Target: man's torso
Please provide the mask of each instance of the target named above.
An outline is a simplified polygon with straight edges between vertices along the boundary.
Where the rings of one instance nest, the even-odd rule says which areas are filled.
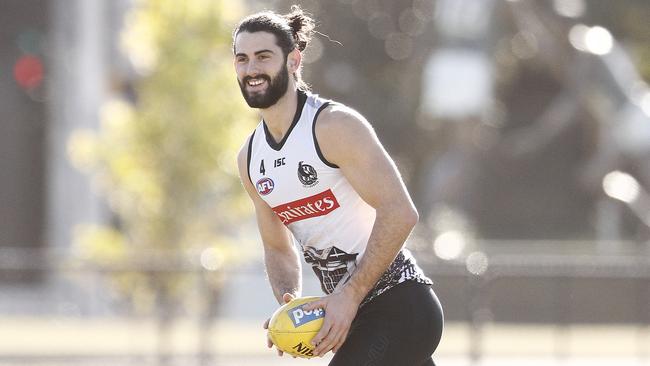
[[[356,192],[335,164],[326,160],[319,148],[315,133],[315,125],[319,114],[331,103],[315,95],[299,92],[298,107],[290,128],[280,142],[275,141],[262,120],[250,138],[248,150],[248,171],[251,182],[262,199],[266,201],[292,233],[302,250],[306,262],[310,264],[320,281],[324,292],[330,293],[348,280],[365,251],[375,219],[375,211]],[[423,274],[408,251],[402,250],[364,302],[393,286],[406,280],[414,280],[424,283],[432,283]]]

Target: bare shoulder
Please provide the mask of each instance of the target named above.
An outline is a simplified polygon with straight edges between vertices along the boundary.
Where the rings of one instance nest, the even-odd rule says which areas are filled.
[[[247,159],[248,146],[249,144],[250,136],[246,138],[244,142],[241,146],[237,155],[237,162],[239,167],[241,168],[242,163],[246,163]]]
[[[237,160],[240,164],[242,161],[246,161],[248,152],[248,148],[250,141],[251,136],[248,136],[244,141],[242,145],[240,146],[239,151],[237,155]]]
[[[322,137],[326,138],[331,135],[336,135],[362,134],[374,131],[372,127],[363,115],[357,111],[347,106],[338,104],[332,104],[322,111],[318,118],[316,126],[316,130],[318,137]]]
[[[241,180],[248,180],[248,154],[249,146],[251,142],[252,135],[249,135],[244,141],[239,150],[237,157],[237,163],[239,170]]]
[[[321,150],[325,158],[330,162],[339,166],[352,162],[357,158],[367,154],[369,150],[380,145],[376,135],[370,123],[358,112],[350,107],[339,105],[332,105],[321,112],[318,118],[315,129],[315,135]]]

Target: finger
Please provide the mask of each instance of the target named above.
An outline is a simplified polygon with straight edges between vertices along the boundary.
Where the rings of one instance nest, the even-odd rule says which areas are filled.
[[[282,357],[284,352],[279,349],[277,349],[278,356]]]
[[[295,297],[294,295],[289,293],[285,293],[283,296],[283,301],[286,303],[290,302],[291,300],[295,299]]]
[[[303,307],[303,310],[308,310],[321,309],[325,309],[325,301],[323,300],[317,300],[310,302],[306,303]]]
[[[331,333],[314,349],[313,353],[317,356],[322,356],[324,355],[331,350],[334,346],[336,341],[336,337],[331,335]]]
[[[345,336],[342,337],[341,336],[337,344],[332,348],[332,352],[334,353],[338,352],[338,351],[342,346],[344,344],[347,337]]]
[[[326,317],[325,320],[322,325],[320,330],[314,337],[311,341],[312,346],[318,346],[328,334],[330,331],[331,327],[331,323]]]
[[[331,339],[332,339],[330,345],[325,345],[324,350],[319,354],[323,355],[330,351],[334,351],[338,349],[344,343],[346,338],[347,330],[343,328],[339,328],[339,329]]]
[[[349,332],[349,326],[343,333],[342,337],[340,339],[338,344],[336,344],[332,351],[335,353],[341,348],[347,339]]]
[[[272,349],[273,343],[268,333],[267,334],[267,347]],[[263,327],[264,329],[268,329],[270,319],[267,319],[264,323]]]
[[[336,327],[332,327],[329,332],[327,336],[322,340],[315,349],[314,352],[316,355],[321,356],[328,352],[338,343],[340,336],[340,332]]]

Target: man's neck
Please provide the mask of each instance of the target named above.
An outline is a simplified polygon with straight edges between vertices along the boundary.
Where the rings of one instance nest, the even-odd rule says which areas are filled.
[[[296,89],[289,88],[283,97],[280,98],[276,104],[268,108],[260,110],[263,120],[264,120],[269,131],[277,143],[280,142],[288,130],[293,120],[297,108],[298,98]]]

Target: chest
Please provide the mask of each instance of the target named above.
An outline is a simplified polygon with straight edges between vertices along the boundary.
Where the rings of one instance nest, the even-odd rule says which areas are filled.
[[[316,195],[333,187],[339,175],[338,169],[334,169],[322,163],[314,149],[307,144],[297,144],[286,146],[278,152],[272,149],[258,148],[251,153],[250,172],[251,180],[260,196],[272,207]]]

